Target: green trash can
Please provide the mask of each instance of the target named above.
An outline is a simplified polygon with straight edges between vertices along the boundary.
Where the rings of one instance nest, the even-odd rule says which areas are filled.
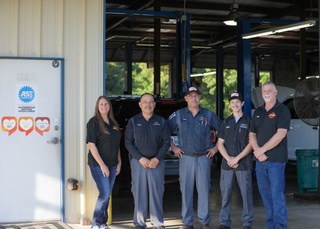
[[[297,151],[296,149],[297,163],[297,174],[299,193],[312,192],[317,192],[318,190],[318,157],[319,153],[318,149],[298,149]]]

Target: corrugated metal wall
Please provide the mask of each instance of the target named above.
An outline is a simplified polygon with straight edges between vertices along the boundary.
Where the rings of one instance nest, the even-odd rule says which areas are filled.
[[[103,93],[103,17],[103,0],[0,0],[0,56],[25,57],[52,57],[65,58],[65,179],[75,178],[80,180],[80,191],[65,191],[65,221],[71,223],[79,223],[81,218],[88,216],[91,220],[95,202],[98,194],[96,188],[86,164],[87,147],[85,143],[86,131],[86,122],[92,117],[97,97]]]

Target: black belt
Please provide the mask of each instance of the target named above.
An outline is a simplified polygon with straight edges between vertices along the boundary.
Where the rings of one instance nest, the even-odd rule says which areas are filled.
[[[200,153],[202,154],[196,153],[189,153],[187,154],[185,153],[186,156],[196,157],[200,157],[201,156],[206,155],[206,153]]]

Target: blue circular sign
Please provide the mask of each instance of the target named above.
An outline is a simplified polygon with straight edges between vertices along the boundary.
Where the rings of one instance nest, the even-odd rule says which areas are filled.
[[[34,98],[35,97],[35,93],[33,89],[29,86],[23,86],[19,91],[19,97],[22,102],[27,103],[31,102]]]

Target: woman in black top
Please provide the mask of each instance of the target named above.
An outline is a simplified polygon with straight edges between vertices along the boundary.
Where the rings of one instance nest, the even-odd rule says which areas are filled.
[[[120,147],[119,149],[121,135],[118,124],[114,118],[112,107],[109,99],[105,96],[101,96],[97,99],[94,117],[91,118],[87,124],[87,136],[86,141],[89,147],[88,160],[88,164],[90,168],[92,176],[96,183],[99,193],[93,216],[92,229],[106,229],[110,228],[105,224],[108,220],[108,211],[107,213],[111,192],[114,184],[115,178],[120,172],[121,164]]]

